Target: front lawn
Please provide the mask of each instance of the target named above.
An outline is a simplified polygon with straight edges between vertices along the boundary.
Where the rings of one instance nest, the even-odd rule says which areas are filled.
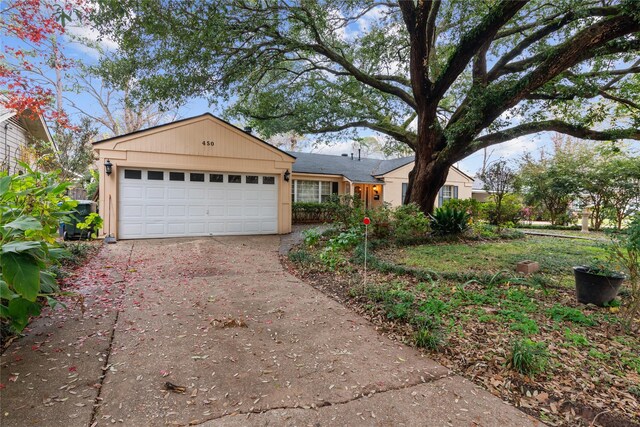
[[[381,331],[408,344],[423,348],[431,358],[480,384],[490,391],[551,425],[593,425],[616,426],[635,425],[640,419],[640,337],[630,333],[621,325],[617,306],[602,308],[576,303],[571,267],[606,255],[597,242],[549,237],[528,237],[523,239],[491,242],[443,242],[400,248],[392,246],[371,251],[367,288],[362,285],[361,249],[343,255],[348,262],[330,266],[320,256],[323,252],[322,242],[311,247],[301,247],[289,253],[293,271],[319,289],[342,301],[378,325]],[[542,273],[529,277],[515,275],[515,263],[525,259],[539,261]]]
[[[596,241],[530,236],[524,239],[494,242],[472,243],[466,242],[423,245],[385,251],[385,256],[397,264],[443,273],[472,273],[476,272],[495,273],[504,270],[513,271],[517,262],[525,260],[538,261],[541,268],[540,272],[559,284],[572,286],[573,282],[572,266],[587,264],[595,258],[601,259],[605,258],[605,251]]]

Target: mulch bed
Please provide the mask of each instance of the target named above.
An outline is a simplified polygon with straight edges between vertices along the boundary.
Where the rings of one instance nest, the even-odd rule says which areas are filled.
[[[550,425],[567,426],[640,427],[640,399],[629,392],[629,387],[640,386],[640,375],[633,369],[621,369],[616,360],[599,361],[587,356],[585,348],[563,345],[565,329],[580,329],[566,322],[554,327],[542,312],[531,316],[542,326],[535,338],[546,342],[552,359],[549,369],[533,378],[528,377],[508,368],[507,359],[511,341],[515,335],[503,322],[480,322],[475,316],[465,316],[461,333],[450,332],[446,344],[437,352],[425,352],[432,358],[455,372],[468,378],[497,396]],[[301,266],[283,258],[283,262],[291,273],[371,321],[381,333],[393,339],[412,345],[413,326],[402,320],[389,320],[382,305],[374,303],[362,294],[362,278],[355,265],[350,272],[333,272],[312,264]],[[639,336],[630,337],[626,344],[611,338],[615,336],[625,336],[619,325],[604,323],[585,329],[591,348],[598,350],[597,354],[626,354],[630,351],[637,355],[640,347]],[[370,271],[368,277],[369,283],[384,284],[401,281],[409,288],[418,284],[416,278]],[[570,290],[560,290],[553,293],[553,301],[542,301],[540,306],[549,306],[556,303],[578,307]],[[589,314],[589,307],[581,307]],[[486,307],[488,313],[495,309]]]

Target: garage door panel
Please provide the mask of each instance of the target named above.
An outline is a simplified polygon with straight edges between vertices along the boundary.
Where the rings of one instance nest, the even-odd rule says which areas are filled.
[[[168,188],[167,191],[167,199],[170,200],[184,200],[186,197],[184,188]]]
[[[181,171],[176,176],[184,173],[185,181],[169,180],[170,171],[164,171],[164,180],[148,180],[148,170],[143,169],[141,179],[125,178],[121,171],[120,179],[119,220],[118,237],[122,239],[244,234],[271,234],[277,232],[278,197],[277,178],[273,180],[276,184],[264,184],[263,175],[258,176],[258,184],[254,183],[256,175],[250,175],[248,183],[246,174],[230,174],[241,176],[241,183],[228,182],[229,174],[211,173],[217,176],[223,175],[223,182],[210,182],[209,172],[204,172],[205,181],[191,181],[191,171]],[[203,172],[194,172],[197,176]]]
[[[144,190],[142,186],[134,185],[125,187],[122,191],[121,196],[123,199],[127,199],[138,200],[142,198],[144,193]]]
[[[146,195],[147,199],[159,199],[163,200],[165,197],[165,188],[161,187],[149,187],[147,188],[146,189]]]
[[[144,207],[141,205],[127,205],[129,206],[124,206],[122,209],[122,215],[124,219],[133,219],[142,218],[143,216]]]
[[[260,209],[259,205],[254,205],[256,206],[245,206],[243,209],[243,216],[246,217],[259,217],[260,215]]]
[[[260,191],[254,190],[248,190],[244,192],[244,200],[249,201],[256,201],[260,200]]]
[[[158,217],[163,219],[166,215],[165,210],[165,206],[161,205],[147,205],[145,208],[145,215],[150,218]]]
[[[186,206],[182,205],[170,205],[166,207],[167,215],[167,217],[181,217],[179,218],[185,217],[186,213]]]
[[[165,225],[164,223],[147,223],[145,229],[147,235],[152,236],[162,236],[166,234]]]
[[[206,233],[206,223],[204,222],[189,222],[188,225],[188,233],[191,235],[205,235]]]
[[[172,235],[185,235],[186,233],[186,223],[184,222],[179,223],[173,222],[169,222],[167,225],[167,234]]]
[[[240,234],[243,233],[243,223],[239,221],[229,221],[227,222],[226,223],[226,232],[229,233],[236,233]]]
[[[205,216],[206,214],[206,206],[188,206],[188,217],[191,218],[200,218]]]

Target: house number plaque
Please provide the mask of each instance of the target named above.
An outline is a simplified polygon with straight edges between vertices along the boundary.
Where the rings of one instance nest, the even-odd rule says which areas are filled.
[[[214,141],[207,140],[203,140],[202,143],[203,146],[215,146]]]

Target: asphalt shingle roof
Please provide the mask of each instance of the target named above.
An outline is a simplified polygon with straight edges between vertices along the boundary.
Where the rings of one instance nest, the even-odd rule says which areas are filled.
[[[364,158],[360,159],[343,156],[330,155],[313,153],[293,152],[288,153],[297,158],[293,166],[293,173],[305,173],[335,175],[341,175],[353,182],[364,183],[379,183],[382,181],[374,177],[390,172],[413,161],[413,156],[399,159],[385,160]]]

